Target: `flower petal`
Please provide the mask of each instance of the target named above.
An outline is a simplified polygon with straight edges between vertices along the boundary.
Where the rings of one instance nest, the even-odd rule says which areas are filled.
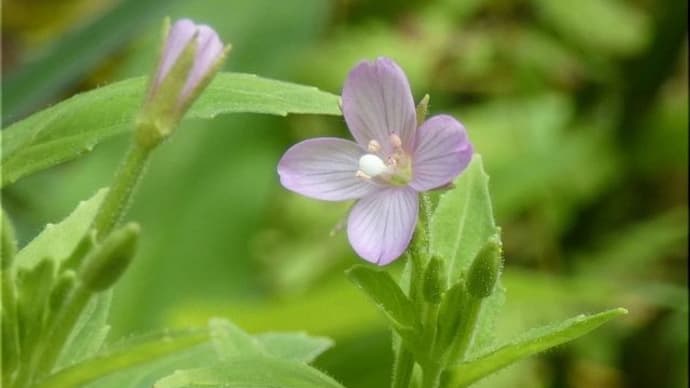
[[[217,62],[222,56],[224,52],[224,48],[223,44],[215,30],[206,25],[198,25],[197,46],[194,63],[181,94],[183,100],[200,84],[209,71],[213,69]]]
[[[282,185],[286,188],[303,195],[317,199],[335,201],[357,199],[379,190],[379,186],[371,181],[365,181],[355,175],[358,169],[359,158],[365,153],[357,144],[349,140],[334,138],[316,138],[301,142],[291,147],[283,156],[278,165],[278,171]]]
[[[348,218],[347,232],[350,243],[359,256],[370,262],[380,265],[386,265],[396,259],[403,253],[410,243],[417,220],[418,210],[418,193],[408,187],[396,187],[384,189],[362,199],[355,204]]]
[[[160,83],[170,70],[184,49],[189,43],[197,32],[197,27],[194,22],[188,19],[179,19],[171,27],[168,34],[163,51],[162,58],[156,77],[155,85],[159,85]]]
[[[464,170],[470,161],[474,150],[463,125],[452,117],[447,115],[436,115],[424,122],[417,132],[417,145],[413,155],[413,178],[409,186],[418,191],[426,191],[450,183],[460,172]]]
[[[403,148],[409,151],[413,149],[415,140],[416,118],[415,107],[408,80],[400,67],[389,58],[378,58],[373,62],[365,61],[358,64],[349,74],[345,82],[342,94],[342,110],[347,124],[354,138],[365,149],[371,140],[376,140],[381,144],[383,152],[387,155],[391,154],[392,149],[389,139],[391,134],[396,133],[402,140]]]

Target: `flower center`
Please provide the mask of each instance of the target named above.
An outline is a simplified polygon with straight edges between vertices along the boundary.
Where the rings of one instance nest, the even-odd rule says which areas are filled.
[[[356,174],[358,177],[369,180],[374,179],[382,183],[394,185],[406,185],[411,179],[412,175],[411,162],[409,157],[402,148],[402,143],[400,137],[396,134],[392,134],[389,139],[392,151],[384,160],[380,155],[381,145],[377,140],[371,140],[368,144],[368,153],[362,156],[359,160],[359,169]]]

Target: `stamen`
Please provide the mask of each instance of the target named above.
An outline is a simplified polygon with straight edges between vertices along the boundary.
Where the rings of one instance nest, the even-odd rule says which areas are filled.
[[[379,142],[375,140],[370,140],[370,141],[368,144],[368,151],[373,153],[378,152],[381,148],[381,146]]]
[[[400,136],[395,133],[394,133],[390,135],[390,141],[394,148],[398,149],[402,147],[402,142]]]
[[[360,170],[358,170],[355,175],[356,177],[361,178],[366,180],[370,180],[371,178],[372,177],[366,174]]]

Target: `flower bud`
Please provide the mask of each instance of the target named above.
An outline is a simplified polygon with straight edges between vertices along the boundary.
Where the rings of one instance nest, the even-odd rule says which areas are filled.
[[[85,260],[84,265],[79,275],[86,288],[96,292],[105,290],[113,285],[129,265],[135,254],[140,230],[139,224],[130,223],[109,235],[100,246],[95,247],[94,249]]]
[[[433,304],[438,304],[441,302],[441,298],[445,288],[443,284],[444,274],[443,262],[437,257],[432,257],[426,267],[424,274],[424,279],[422,288],[424,297],[427,302]]]
[[[207,25],[198,25],[188,19],[182,19],[175,22],[170,28],[166,25],[167,33],[159,63],[155,73],[150,79],[147,97],[138,120],[140,142],[154,145],[170,134],[191,104],[208,84],[219,69],[224,60],[229,47],[224,46],[217,33]]]
[[[500,272],[502,264],[502,247],[498,234],[489,238],[489,239],[476,256],[469,269],[468,276],[467,287],[470,294],[476,298],[485,298],[492,294]]]

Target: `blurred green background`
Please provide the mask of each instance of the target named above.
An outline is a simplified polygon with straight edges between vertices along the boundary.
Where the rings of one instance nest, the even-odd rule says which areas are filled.
[[[505,240],[507,301],[494,336],[508,339],[523,329],[581,313],[624,305],[631,314],[571,344],[511,367],[477,385],[484,387],[687,387],[688,309],[687,287],[688,191],[688,47],[686,1],[616,0],[449,0],[427,1],[300,0],[280,1],[2,0],[3,125],[75,93],[132,76],[148,74],[156,61],[162,17],[188,17],[211,25],[234,46],[224,70],[250,73],[307,84],[338,94],[348,70],[359,60],[384,55],[395,58],[407,72],[416,98],[431,94],[431,113],[451,113],[462,121],[487,165],[497,217]],[[187,121],[155,155],[128,217],[141,223],[144,231],[141,253],[116,289],[112,339],[157,328],[202,325],[210,316],[225,316],[251,331],[302,330],[335,338],[336,347],[320,358],[316,365],[351,387],[384,387],[391,371],[390,336],[375,309],[344,279],[343,270],[358,261],[341,233],[329,238],[330,231],[346,214],[349,206],[304,199],[279,187],[275,166],[289,145],[312,136],[349,136],[341,117],[231,115],[208,121]],[[61,220],[77,203],[108,183],[129,139],[116,137],[85,157],[27,178],[3,190],[3,204],[15,222],[23,244],[47,223]]]

